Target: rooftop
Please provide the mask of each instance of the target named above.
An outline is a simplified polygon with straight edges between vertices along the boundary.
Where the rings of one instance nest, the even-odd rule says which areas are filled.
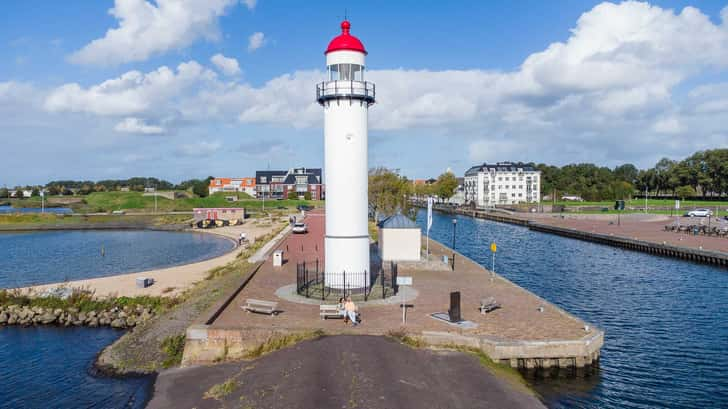
[[[340,51],[344,50],[360,52],[366,54],[368,53],[359,39],[349,33],[351,25],[348,20],[344,20],[341,24],[342,34],[334,38],[329,44],[325,54],[336,51]]]

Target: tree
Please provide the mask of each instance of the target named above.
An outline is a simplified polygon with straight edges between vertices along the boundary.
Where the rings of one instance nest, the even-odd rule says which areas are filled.
[[[8,198],[10,194],[8,189],[6,188],[0,188],[0,198]]]
[[[407,179],[392,171],[386,168],[381,167],[372,169],[369,172],[368,184],[369,192],[369,207],[375,218],[381,213],[386,214],[392,214],[399,210],[404,214],[408,214],[409,210],[409,199],[412,189],[411,184]]]
[[[614,178],[620,181],[624,181],[630,183],[630,184],[634,183],[638,176],[639,170],[632,164],[625,164],[615,167],[613,172]]]
[[[17,199],[23,199],[24,197],[24,193],[22,189],[18,188],[17,190],[16,188],[15,197]]]
[[[37,188],[33,188],[31,192],[31,197],[36,197],[40,196],[40,190]]]
[[[192,189],[193,193],[202,198],[207,197],[209,194],[209,183],[208,183],[203,180],[198,180],[193,184]]]
[[[685,185],[687,186],[681,186],[675,189],[675,193],[681,200],[685,200],[685,199],[696,195],[696,193],[695,189],[691,186]]]
[[[60,190],[57,185],[49,185],[46,190],[47,190],[48,195],[53,196],[59,195],[61,191]]]
[[[447,171],[440,175],[437,180],[435,189],[437,196],[443,199],[448,200],[454,195],[456,190],[458,186],[458,182],[456,177],[453,172]]]

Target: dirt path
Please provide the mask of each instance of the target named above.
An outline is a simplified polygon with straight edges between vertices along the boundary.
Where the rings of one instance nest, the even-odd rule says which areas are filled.
[[[331,408],[405,409],[436,408],[450,409],[493,408],[544,408],[537,398],[508,384],[480,365],[476,357],[463,353],[412,349],[387,338],[371,336],[333,336],[305,342],[271,354],[257,360],[223,364],[214,366],[176,369],[161,373],[156,380],[153,398],[147,408],[217,408],[221,407],[310,409]]]

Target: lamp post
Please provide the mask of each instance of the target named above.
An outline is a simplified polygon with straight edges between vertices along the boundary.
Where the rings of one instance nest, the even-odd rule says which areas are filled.
[[[455,268],[455,241],[456,233],[457,219],[453,218],[452,222],[453,224],[453,229],[452,248],[453,252],[452,256],[451,267],[454,272]]]
[[[453,231],[452,242],[452,246],[453,252],[455,249],[455,243],[456,231],[457,219],[453,218],[455,219],[452,219]]]

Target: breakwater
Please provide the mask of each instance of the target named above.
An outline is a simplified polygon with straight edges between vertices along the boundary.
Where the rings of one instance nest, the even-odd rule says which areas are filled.
[[[135,306],[114,307],[104,310],[98,310],[82,311],[75,307],[63,308],[47,308],[36,306],[9,305],[0,307],[0,326],[18,325],[22,326],[55,325],[68,327],[73,326],[102,327],[106,326],[118,329],[132,328],[151,319],[154,315],[154,311],[150,308],[139,305]]]
[[[493,212],[448,206],[435,206],[435,210],[443,213],[463,215],[481,219],[527,227],[532,230],[617,247],[667,257],[677,258],[705,264],[728,267],[728,254],[714,251],[672,245],[665,243],[660,243],[608,234],[603,234],[540,223],[527,219],[527,214],[517,216],[499,212]]]

